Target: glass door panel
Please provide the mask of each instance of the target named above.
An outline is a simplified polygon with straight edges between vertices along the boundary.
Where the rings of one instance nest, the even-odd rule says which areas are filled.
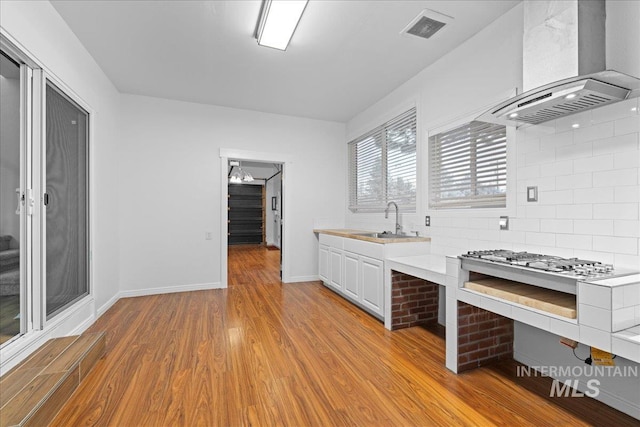
[[[45,154],[46,159],[44,204],[46,213],[45,232],[45,258],[46,318],[50,318],[89,293],[88,226],[89,207],[88,202],[88,113],[48,81],[46,91],[46,131]]]
[[[20,249],[22,237],[20,200],[21,194],[21,178],[24,172],[21,160],[21,125],[23,117],[21,106],[21,67],[3,52],[1,52],[0,59],[0,345],[7,343],[24,332],[24,327],[23,292],[24,287],[21,272],[24,267]]]

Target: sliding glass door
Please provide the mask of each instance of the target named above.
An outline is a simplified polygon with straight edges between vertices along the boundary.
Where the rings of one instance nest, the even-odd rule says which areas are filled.
[[[12,57],[1,50],[0,61],[0,345],[7,343],[24,332],[25,304],[24,280],[25,264],[22,254],[26,243],[23,234],[24,226],[21,205],[22,190],[25,171],[23,160],[24,152],[23,135],[25,131],[22,94],[25,84],[21,67]]]
[[[46,319],[50,318],[89,293],[89,242],[88,221],[89,215],[88,192],[88,144],[89,114],[49,81],[46,88],[45,189],[43,200],[45,207],[45,257]]]

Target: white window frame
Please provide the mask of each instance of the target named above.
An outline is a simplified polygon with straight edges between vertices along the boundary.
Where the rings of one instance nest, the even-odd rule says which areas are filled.
[[[470,123],[475,121],[476,114],[464,116],[464,118],[453,121],[443,126],[430,130],[427,134],[427,144],[428,150],[427,162],[429,171],[428,176],[428,191],[427,204],[429,210],[443,210],[450,209],[454,210],[477,209],[487,210],[492,209],[502,210],[507,208],[509,202],[512,185],[513,172],[510,167],[512,155],[511,148],[515,129],[509,126],[505,127],[506,143],[506,151],[504,157],[506,178],[505,183],[505,191],[502,196],[494,197],[479,198],[472,195],[466,198],[461,198],[448,203],[445,201],[438,203],[434,202],[435,197],[434,190],[435,183],[432,168],[434,152],[434,148],[432,144],[432,138],[440,134],[449,132]]]
[[[352,140],[347,144],[348,150],[348,200],[349,210],[354,213],[364,213],[383,212],[389,202],[394,201],[394,195],[389,195],[387,178],[389,170],[388,147],[388,140],[385,130],[399,124],[407,124],[413,129],[415,149],[415,160],[413,201],[409,203],[398,203],[400,209],[406,212],[417,212],[417,206],[419,183],[418,163],[419,159],[419,150],[417,120],[417,109],[416,105],[403,109],[401,113],[396,115],[382,124]],[[358,143],[361,143],[374,136],[382,137],[381,146],[381,170],[379,178],[382,194],[379,200],[373,200],[374,203],[357,203],[357,160],[355,151]]]

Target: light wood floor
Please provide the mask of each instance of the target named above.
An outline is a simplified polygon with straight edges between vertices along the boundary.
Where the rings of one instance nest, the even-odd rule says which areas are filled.
[[[589,398],[548,398],[551,382],[540,378],[530,379],[516,378],[514,361],[455,375],[444,367],[444,341],[442,331],[415,327],[390,333],[380,322],[341,299],[318,282],[281,284],[278,278],[278,252],[260,248],[236,247],[229,249],[229,289],[169,294],[120,300],[89,329],[107,332],[107,352],[57,417],[54,426],[104,425],[121,426],[236,426],[240,425],[339,426],[528,425],[534,426],[585,425],[639,425],[632,419]]]

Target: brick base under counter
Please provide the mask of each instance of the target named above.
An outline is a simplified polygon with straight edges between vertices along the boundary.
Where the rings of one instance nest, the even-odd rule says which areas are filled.
[[[391,330],[394,330],[421,325],[437,324],[438,316],[439,285],[431,282],[398,272],[392,270],[391,275],[391,292],[392,296],[391,307]]]
[[[474,306],[458,301],[458,373],[485,365],[500,360],[513,358],[513,348],[514,326],[513,320]]]

